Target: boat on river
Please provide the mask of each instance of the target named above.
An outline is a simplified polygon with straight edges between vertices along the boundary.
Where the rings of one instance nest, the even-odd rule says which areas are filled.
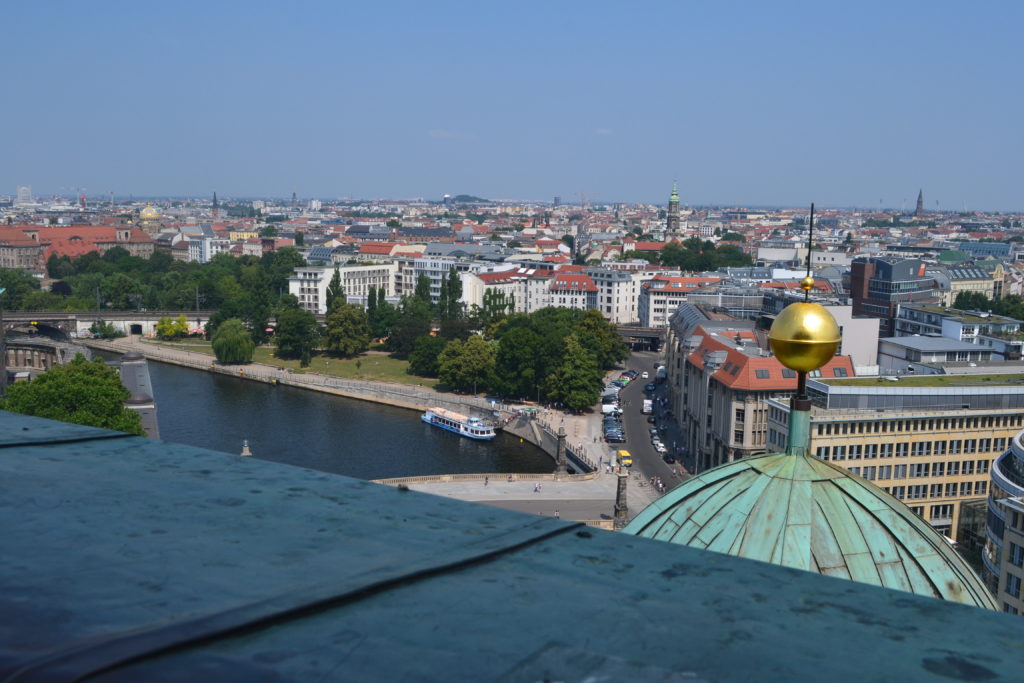
[[[493,439],[496,435],[494,424],[477,417],[471,417],[451,411],[435,407],[427,410],[422,417],[422,421],[432,425],[473,439],[484,440]]]

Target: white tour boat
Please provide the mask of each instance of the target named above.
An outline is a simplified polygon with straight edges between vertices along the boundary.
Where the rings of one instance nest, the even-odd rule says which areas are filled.
[[[466,416],[455,412],[439,408],[431,408],[424,413],[421,419],[428,424],[471,438],[485,440],[493,439],[496,435],[494,425],[479,418]]]

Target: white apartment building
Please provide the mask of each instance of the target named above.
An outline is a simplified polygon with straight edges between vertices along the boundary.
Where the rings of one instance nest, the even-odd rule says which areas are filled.
[[[205,264],[210,262],[214,256],[222,252],[228,251],[231,247],[231,243],[228,239],[207,237],[189,237],[188,242],[188,255],[189,261],[193,261]]]
[[[640,285],[637,299],[638,319],[641,327],[668,327],[670,317],[686,299],[688,293],[706,285],[718,283],[722,278],[716,277],[690,277],[658,275]]]
[[[394,280],[399,267],[393,263],[388,264],[352,265],[333,267],[311,267],[297,268],[293,276],[289,278],[289,293],[295,295],[303,309],[315,313],[323,314],[327,312],[326,304],[327,290],[336,269],[339,273],[346,297],[350,297],[365,301],[371,287],[375,287],[378,291],[383,288],[386,296],[394,295]]]

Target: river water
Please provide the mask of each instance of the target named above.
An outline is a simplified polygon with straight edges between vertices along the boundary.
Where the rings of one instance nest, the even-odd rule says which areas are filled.
[[[363,479],[474,472],[552,472],[554,464],[551,458],[537,447],[501,432],[492,442],[474,441],[422,423],[418,412],[284,386],[276,386],[150,361],[149,365],[156,400],[161,440],[238,454],[246,438],[255,457]]]

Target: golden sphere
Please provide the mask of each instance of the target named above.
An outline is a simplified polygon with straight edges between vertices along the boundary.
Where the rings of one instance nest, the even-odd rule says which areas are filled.
[[[800,288],[805,291],[810,291],[814,288],[816,280],[811,276],[807,276],[802,278],[800,282]]]
[[[775,320],[768,334],[770,347],[781,363],[788,368],[797,371],[808,372],[822,367],[835,355],[841,340],[839,327],[832,315],[820,304],[806,302],[792,303],[784,309]]]

